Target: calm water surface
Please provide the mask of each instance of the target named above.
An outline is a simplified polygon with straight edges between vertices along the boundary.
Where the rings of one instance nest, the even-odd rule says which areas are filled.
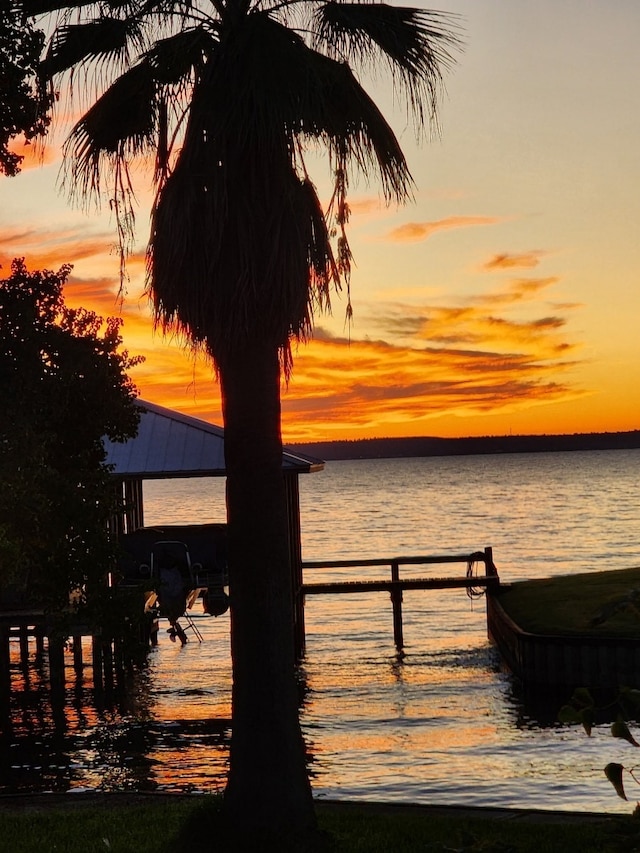
[[[602,769],[610,760],[629,765],[635,757],[629,744],[611,739],[606,726],[596,728],[589,739],[581,729],[559,725],[526,707],[487,640],[484,599],[470,600],[463,591],[410,591],[404,597],[405,658],[395,655],[389,595],[309,596],[306,607],[307,653],[301,670],[306,689],[302,720],[316,797],[629,812],[604,777]],[[303,551],[305,560],[465,553],[491,546],[502,579],[508,581],[593,570],[626,568],[640,564],[640,451],[570,453],[330,462],[323,472],[300,477]],[[89,681],[70,686],[61,726],[39,699],[37,675],[31,675],[30,691],[16,691],[13,732],[2,740],[0,790],[157,789],[211,791],[223,788],[228,750],[231,683],[227,615],[213,619],[194,613],[205,640],[176,647],[163,632],[146,671],[133,680],[127,695],[98,710],[91,704]],[[224,520],[224,481],[146,482],[146,524],[218,521]],[[306,574],[307,581],[349,577],[347,570],[317,570]],[[358,570],[358,576],[381,576],[381,569]]]

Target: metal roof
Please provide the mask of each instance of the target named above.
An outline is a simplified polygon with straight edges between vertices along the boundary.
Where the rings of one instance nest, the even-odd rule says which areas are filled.
[[[139,399],[135,401],[142,411],[137,436],[123,443],[111,442],[108,438],[103,439],[107,456],[106,463],[113,466],[114,475],[122,478],[153,479],[225,475],[224,446],[224,429],[199,419]],[[283,468],[288,471],[303,473],[322,470],[324,462],[314,458],[291,452],[284,447],[283,458]]]

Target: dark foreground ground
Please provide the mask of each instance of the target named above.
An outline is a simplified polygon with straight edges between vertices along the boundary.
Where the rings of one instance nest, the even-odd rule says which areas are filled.
[[[384,814],[395,816],[420,814],[456,818],[484,819],[515,822],[522,821],[551,824],[562,823],[598,823],[612,818],[612,814],[602,813],[544,810],[487,808],[456,806],[400,804],[377,802],[354,802],[325,800],[316,800],[317,805],[324,810],[336,812],[356,809],[364,814]],[[58,794],[54,793],[9,795],[0,794],[0,812],[36,813],[54,809],[74,811],[86,808],[104,808],[109,809],[174,802],[178,800],[197,801],[201,795],[191,794],[122,792],[123,793],[78,792]]]
[[[196,794],[87,792],[73,794],[0,795],[0,851],[10,853],[111,853],[293,853],[474,853],[627,853],[640,850],[640,821],[631,815],[617,816],[599,813],[490,808],[477,808],[317,800],[318,830],[311,833],[243,837],[226,831],[218,798]]]

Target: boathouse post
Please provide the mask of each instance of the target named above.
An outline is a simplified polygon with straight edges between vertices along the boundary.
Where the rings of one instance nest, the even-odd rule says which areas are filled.
[[[127,671],[131,671],[132,665],[131,658],[126,655],[125,644],[122,636],[114,638],[113,644],[114,652],[114,669],[116,684],[121,687],[125,682]]]
[[[393,614],[393,624],[394,640],[397,650],[401,651],[404,645],[403,636],[402,604],[403,600],[403,593],[402,588],[399,584],[399,564],[397,560],[391,562],[391,579],[394,584],[390,592],[390,597],[392,602]]]
[[[297,473],[286,473],[284,477],[287,507],[289,542],[289,555],[292,584],[293,626],[294,644],[296,659],[302,658],[305,650],[305,624],[303,583],[300,517],[299,486],[298,474]]]

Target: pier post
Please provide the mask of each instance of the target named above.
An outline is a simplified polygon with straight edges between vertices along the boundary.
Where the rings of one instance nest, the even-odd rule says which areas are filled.
[[[390,594],[393,611],[393,622],[394,640],[397,650],[401,651],[404,645],[403,636],[402,604],[403,598],[402,589],[398,584],[392,588]],[[397,561],[391,562],[391,580],[399,584],[399,565]]]
[[[11,683],[10,664],[10,628],[0,627],[0,695],[1,693],[0,705],[5,706],[4,695],[8,697],[10,690]],[[6,704],[8,708],[8,700]]]
[[[82,637],[79,635],[73,637],[73,651],[74,669],[77,676],[81,676],[83,669]]]
[[[114,665],[112,641],[109,637],[109,639],[103,639],[102,646],[103,671],[104,687],[106,691],[112,691],[114,686]]]
[[[57,697],[64,695],[65,681],[64,638],[54,633],[48,636],[49,677],[52,696]]]
[[[103,690],[103,668],[102,639],[100,635],[92,634],[92,657],[93,679],[94,690],[96,694],[101,694]]]
[[[485,572],[487,576],[492,576],[497,577],[498,573],[497,569],[493,561],[493,548],[489,546],[484,548],[485,558]]]
[[[29,629],[27,625],[22,625],[19,629],[20,664],[23,672],[27,673],[29,665]]]
[[[116,684],[121,687],[125,682],[127,669],[130,669],[131,659],[125,652],[125,645],[122,636],[114,638],[113,645],[114,652],[113,657],[114,672]]]
[[[36,662],[41,663],[44,656],[44,650],[45,646],[44,639],[44,633],[43,629],[41,625],[37,625],[34,629],[35,640],[36,650]]]

